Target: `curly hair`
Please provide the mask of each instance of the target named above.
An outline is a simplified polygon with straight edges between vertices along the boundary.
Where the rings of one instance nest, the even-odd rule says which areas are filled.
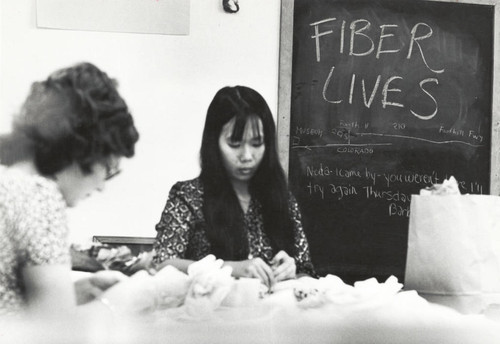
[[[133,157],[134,147],[140,136],[134,125],[132,117],[124,100],[117,91],[117,82],[91,63],[81,63],[70,67],[61,69],[53,73],[44,81],[33,83],[30,92],[13,124],[13,132],[2,140],[2,151],[15,152],[17,154],[4,154],[3,164],[10,164],[30,156],[41,174],[50,176],[77,162],[84,173],[90,173],[93,164],[106,161],[111,156]]]

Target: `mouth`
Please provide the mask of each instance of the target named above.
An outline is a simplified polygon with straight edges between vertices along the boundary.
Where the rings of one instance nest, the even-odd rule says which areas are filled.
[[[253,173],[254,169],[252,168],[239,168],[238,171],[240,174],[245,175],[249,175]]]

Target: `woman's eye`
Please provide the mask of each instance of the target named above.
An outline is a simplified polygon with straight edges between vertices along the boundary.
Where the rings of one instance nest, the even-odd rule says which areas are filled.
[[[259,147],[263,145],[265,143],[261,140],[257,141],[255,141],[251,144],[255,147]]]
[[[228,143],[229,147],[234,148],[238,148],[242,145],[241,144],[240,142],[236,142],[228,141]]]

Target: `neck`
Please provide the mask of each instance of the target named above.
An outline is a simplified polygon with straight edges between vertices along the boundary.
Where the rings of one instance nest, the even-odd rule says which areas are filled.
[[[249,183],[247,182],[235,181],[231,181],[232,185],[237,197],[239,203],[244,213],[246,214],[248,210],[250,203],[251,196],[249,190]]]
[[[247,198],[250,196],[249,187],[249,183],[245,181],[238,181],[232,180],[231,183],[236,194],[240,199],[243,198]]]
[[[10,168],[12,168],[27,174],[32,175],[38,175],[39,173],[33,161],[27,160],[23,160],[25,161],[21,161],[17,162],[10,166]]]

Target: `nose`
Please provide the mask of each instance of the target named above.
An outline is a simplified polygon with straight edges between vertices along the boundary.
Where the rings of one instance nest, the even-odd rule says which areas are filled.
[[[240,155],[239,157],[241,162],[249,162],[253,160],[253,155],[251,147],[250,147],[247,145],[243,145],[241,148]]]

